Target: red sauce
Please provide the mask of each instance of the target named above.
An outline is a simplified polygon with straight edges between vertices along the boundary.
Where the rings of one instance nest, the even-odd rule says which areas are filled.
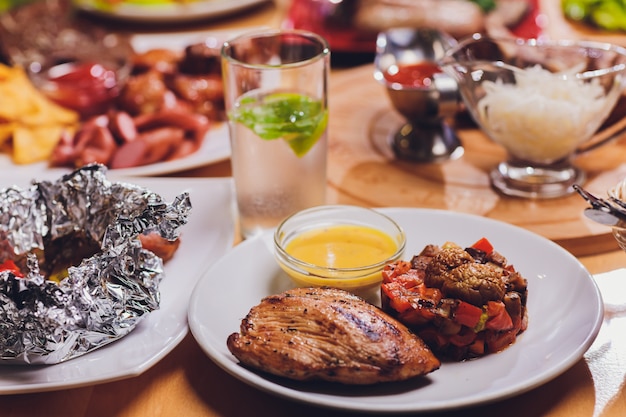
[[[384,76],[387,81],[400,84],[404,86],[413,87],[429,87],[432,82],[432,78],[434,74],[443,72],[435,63],[423,61],[423,62],[407,65],[401,65],[397,67],[398,71],[395,73],[386,72]]]
[[[115,72],[97,63],[87,62],[83,63],[72,63],[62,64],[49,70],[47,83],[43,89],[47,96],[60,105],[77,111],[84,118],[92,115],[104,113],[118,94],[118,80]]]

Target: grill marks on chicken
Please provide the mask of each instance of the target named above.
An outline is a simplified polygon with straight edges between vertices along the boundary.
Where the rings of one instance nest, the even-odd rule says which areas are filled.
[[[227,340],[228,350],[245,365],[276,375],[296,380],[323,380],[351,384],[368,384],[404,380],[429,373],[439,368],[440,362],[419,337],[410,332],[405,326],[378,308],[343,290],[331,288],[296,288],[277,295],[268,296],[258,305],[252,308],[241,324],[240,333],[232,333]]]

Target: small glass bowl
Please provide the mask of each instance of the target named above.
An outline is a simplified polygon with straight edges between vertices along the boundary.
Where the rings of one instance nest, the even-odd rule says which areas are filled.
[[[345,205],[327,205],[315,207],[298,212],[282,221],[275,231],[274,237],[275,255],[280,266],[298,286],[326,286],[340,288],[368,298],[378,291],[382,278],[381,270],[388,264],[400,259],[404,252],[406,241],[405,232],[394,220],[375,210],[361,207]],[[301,250],[305,245],[302,241],[303,237],[316,234],[316,245],[308,241],[307,248],[314,246],[324,253],[324,262],[313,263],[299,255],[293,255],[296,243]],[[358,260],[357,256],[380,244],[386,244],[388,251],[378,251],[374,257]]]

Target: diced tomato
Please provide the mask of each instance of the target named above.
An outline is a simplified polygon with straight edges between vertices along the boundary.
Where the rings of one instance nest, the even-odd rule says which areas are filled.
[[[13,260],[6,260],[1,264],[0,265],[0,271],[8,271],[14,274],[15,276],[20,277],[24,277],[23,273],[21,271],[17,265],[15,264]]]
[[[438,305],[441,299],[442,295],[440,290],[432,288],[427,288],[423,283],[409,288],[404,287],[402,282],[393,281],[381,284],[381,297],[383,309],[388,310],[393,310],[398,319],[409,326],[421,326],[434,319],[436,315],[434,307]]]
[[[443,297],[443,295],[440,289],[427,287],[424,285],[421,286],[421,291],[420,293],[422,298],[428,300],[434,305],[438,305]]]
[[[381,285],[382,296],[385,297],[388,303],[388,307],[399,313],[409,310],[413,309],[411,302],[405,295],[404,287],[400,284],[395,282],[389,282]]]
[[[481,250],[487,254],[490,254],[494,249],[493,245],[490,242],[487,238],[483,237],[473,244],[471,247],[475,249]]]
[[[384,267],[382,272],[383,282],[389,282],[393,281],[395,277],[408,272],[411,268],[410,262],[406,261],[397,261],[397,262],[389,264]]]
[[[504,331],[509,330],[513,328],[513,322],[510,316],[506,310],[504,303],[501,302],[489,301],[487,305],[488,319],[485,325],[486,329],[497,331]]]
[[[473,305],[463,301],[459,301],[455,310],[454,315],[454,320],[458,323],[466,326],[473,329],[479,322],[482,314],[482,309]]]
[[[412,269],[404,273],[400,274],[387,281],[382,282],[393,282],[401,284],[404,288],[411,288],[424,285],[424,271],[420,271]]]

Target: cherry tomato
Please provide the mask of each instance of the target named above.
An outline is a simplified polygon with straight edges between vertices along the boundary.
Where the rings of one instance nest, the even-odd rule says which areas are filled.
[[[8,271],[12,273],[16,276],[21,277],[25,276],[23,274],[17,265],[11,260],[6,260],[1,264],[0,265],[0,271]]]

